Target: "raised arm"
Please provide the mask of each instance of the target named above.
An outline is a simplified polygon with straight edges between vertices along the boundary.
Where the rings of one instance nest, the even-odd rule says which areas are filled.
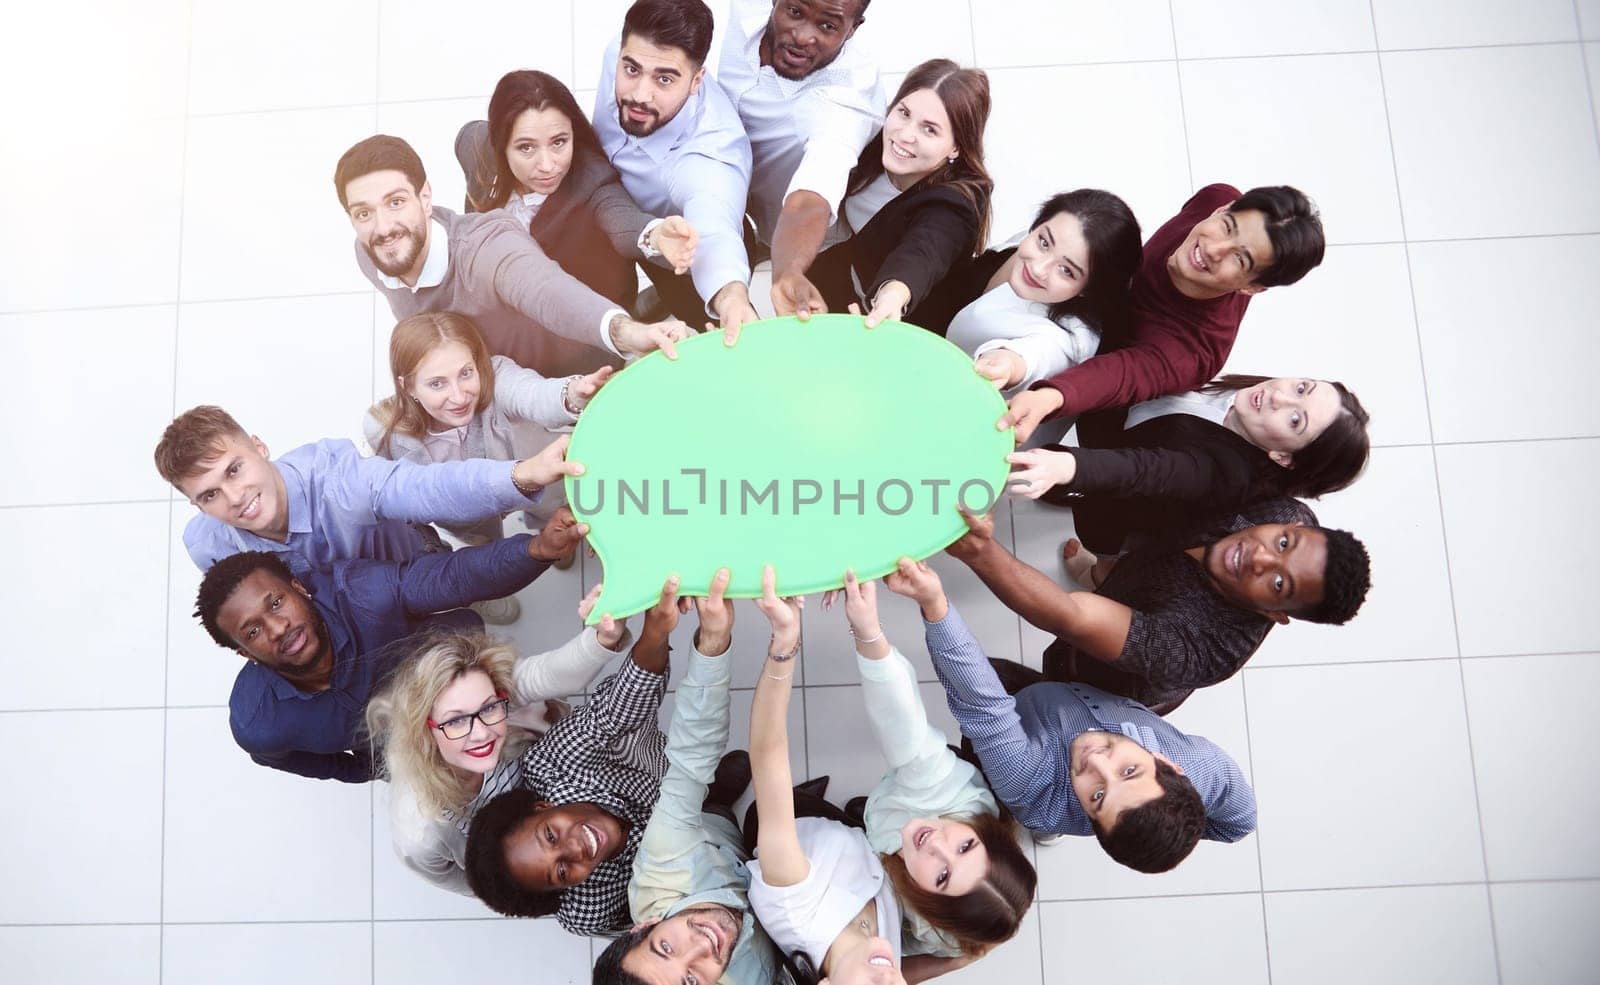
[[[579,635],[556,649],[518,658],[513,670],[515,701],[518,705],[526,705],[539,700],[576,694],[588,687],[612,658],[619,655],[628,643],[627,623],[617,623],[607,614],[599,625],[585,628]],[[596,585],[579,605],[580,619],[586,619],[597,600],[602,586]]]
[[[747,295],[750,270],[743,237],[745,205],[748,195],[750,164],[748,141],[735,148],[733,160],[717,160],[701,154],[689,155],[675,168],[669,193],[671,201],[680,203],[683,216],[699,235],[690,272],[697,293],[707,304],[707,308],[724,326],[737,332],[738,326],[757,317]]]
[[[564,506],[554,515],[537,536],[521,534],[494,543],[442,553],[421,553],[399,567],[398,589],[403,609],[416,618],[482,601],[515,594],[542,574],[553,562],[571,553],[588,530],[587,524],[579,523]]]
[[[772,638],[752,702],[749,752],[760,822],[757,847],[763,880],[773,886],[790,886],[805,880],[810,868],[797,836],[787,731],[787,713],[800,644],[800,611],[803,599],[779,598],[776,593],[774,569],[769,565],[764,569],[762,581],[763,597],[756,603],[772,626]]]
[[[1021,484],[1021,493],[1033,499],[1058,485],[1072,492],[1123,497],[1150,497],[1188,502],[1243,503],[1250,491],[1251,468],[1248,462],[1223,460],[1219,449],[1203,446],[1184,448],[1144,448],[1098,449],[1072,447],[1022,450],[1007,457],[1011,463],[1025,466],[1023,470],[1013,474],[1008,481]]]
[[[1007,693],[979,644],[954,607],[941,594],[937,608],[923,610],[927,646],[936,671],[946,691],[947,702],[964,735],[971,740],[995,795],[1006,804],[1024,826],[1043,827],[1047,820],[1032,816],[1031,806],[1042,800],[1056,773],[1043,767],[1052,756],[1061,756],[1062,750],[1044,748],[1024,730],[1014,698]],[[943,617],[935,620],[928,618],[941,612]]]
[[[879,620],[875,582],[860,583],[851,571],[847,571],[845,584],[846,614],[855,646],[869,720],[882,752],[891,770],[902,770],[923,759],[952,756],[943,736],[929,724],[914,670],[904,656],[887,641]],[[906,558],[901,560],[901,570],[888,577],[904,579],[907,567],[915,570],[915,563]]]
[[[494,372],[494,406],[514,421],[528,421],[548,430],[570,427],[576,420],[576,413],[568,407],[565,398],[571,378],[548,378],[533,369],[522,367],[506,356],[494,355],[491,360]]]
[[[515,463],[483,459],[427,464],[359,456],[352,442],[325,442],[332,457],[326,464],[331,473],[321,482],[322,496],[334,500],[344,510],[377,518],[420,523],[466,523],[528,506],[537,501],[539,490],[568,474],[581,474],[581,466],[564,460],[567,442],[563,437],[535,456]]]
[[[694,865],[692,854],[706,845],[707,837],[702,821],[703,802],[729,738],[731,669],[728,655],[733,619],[732,604],[723,598],[730,576],[725,568],[714,577],[709,598],[694,600],[701,617],[688,667],[679,685],[666,748],[668,767],[661,784],[660,793],[634,863],[630,897],[635,915],[659,913],[685,894],[685,870]]]
[[[963,513],[970,530],[946,550],[967,565],[1004,604],[1036,627],[1068,640],[1084,654],[1106,662],[1116,661],[1123,652],[1134,611],[1123,604],[1092,593],[1065,590],[1047,576],[1016,558],[993,538],[993,517],[980,517]]]
[[[588,703],[577,715],[582,719],[582,728],[602,746],[619,736],[639,728],[657,717],[666,686],[669,653],[668,636],[676,624],[678,614],[677,577],[667,579],[658,603],[646,612],[644,625],[627,661],[618,672],[598,687]]]

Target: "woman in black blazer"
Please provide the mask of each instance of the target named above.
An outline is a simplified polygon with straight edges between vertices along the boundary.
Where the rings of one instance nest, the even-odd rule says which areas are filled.
[[[1116,448],[1061,447],[1014,452],[1007,460],[1024,467],[1010,476],[1010,485],[1018,494],[1035,499],[1055,488],[1050,501],[1071,504],[1078,536],[1092,552],[1117,552],[1129,533],[1158,534],[1191,525],[1217,513],[1281,495],[1313,497],[1344,488],[1358,477],[1369,457],[1368,416],[1357,397],[1340,382],[1307,379],[1229,375],[1198,391],[1149,401],[1132,408]]]
[[[467,180],[466,211],[478,213],[504,207],[527,223],[531,235],[550,258],[596,293],[631,309],[637,294],[636,261],[647,260],[682,274],[692,261],[698,235],[681,216],[667,217],[644,238],[645,227],[657,218],[639,209],[603,153],[593,129],[564,83],[541,71],[519,70],[503,76],[490,100],[488,120],[468,122],[457,135],[456,154]]]
[[[806,274],[786,275],[812,284],[832,311],[858,304],[868,313],[868,325],[900,316],[921,301],[958,260],[975,255],[987,241],[992,183],[984,167],[982,139],[991,104],[987,76],[980,70],[964,69],[946,58],[918,64],[906,77],[892,101],[882,132],[867,144],[849,179],[838,222],[852,235],[818,255]]]

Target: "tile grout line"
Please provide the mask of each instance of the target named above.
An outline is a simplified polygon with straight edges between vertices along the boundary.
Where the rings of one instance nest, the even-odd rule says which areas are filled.
[[[1497,982],[1504,982],[1492,895],[1488,888],[1489,867],[1478,771],[1473,743],[1464,664],[1461,659],[1461,640],[1458,608],[1451,569],[1449,539],[1441,478],[1439,472],[1437,440],[1426,371],[1427,355],[1421,331],[1410,245],[1409,240],[1404,247],[1408,287],[1411,297],[1413,327],[1417,344],[1425,413],[1428,424],[1441,538],[1452,618],[1451,623],[1460,688],[1461,712],[1466,731],[1482,868]],[[1380,49],[1377,61],[1380,90],[1384,105],[1385,127],[1390,149],[1401,237],[1408,237],[1403,191],[1394,139],[1392,116],[1388,99],[1384,60]],[[1376,40],[1377,34],[1376,0],[1368,0]]]
[[[172,557],[173,512],[170,492],[167,500],[165,545],[167,560],[165,575],[168,612],[163,622],[163,668],[161,764],[158,884],[157,982],[165,982],[165,877],[166,867],[165,850],[167,790],[167,760],[170,719],[170,652],[172,643],[171,604],[173,590]],[[193,2],[187,5],[185,24],[185,50],[184,115],[180,163],[173,321],[172,380],[171,414],[176,417],[179,391],[179,347],[181,340],[182,308],[177,302],[183,297],[183,253],[188,151],[190,122],[187,111],[193,76]]]
[[[1270,940],[1270,930],[1267,907],[1263,852],[1262,848],[1263,838],[1259,816],[1254,840],[1256,849],[1258,868],[1258,889],[1257,893],[1263,920],[1263,933],[1268,982],[1271,985],[1272,979],[1272,966]],[[1246,752],[1250,773],[1250,781],[1252,790],[1257,780],[1253,754],[1253,742],[1250,726],[1248,698],[1248,674],[1240,674],[1240,690],[1243,716],[1246,734],[1245,739]]]
[[[1180,114],[1180,125],[1184,134],[1185,157],[1189,194],[1193,194],[1195,190],[1195,183],[1192,159],[1192,150],[1188,132],[1186,106],[1183,91],[1183,83],[1182,60],[1179,55],[1173,0],[1168,0],[1168,9],[1169,29],[1173,47],[1173,61]]]
[[[1590,42],[1584,40],[1581,10],[1577,0],[1573,0],[1574,15],[1577,27],[1580,63],[1583,71],[1590,106],[1591,118],[1595,131],[1597,148],[1600,148],[1600,106],[1596,106],[1593,70],[1590,64],[1589,53]]]

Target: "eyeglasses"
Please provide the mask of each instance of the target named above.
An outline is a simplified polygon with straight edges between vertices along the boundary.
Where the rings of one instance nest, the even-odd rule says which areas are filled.
[[[436,722],[430,717],[426,723],[430,728],[438,728],[446,738],[454,740],[464,738],[470,734],[475,720],[487,727],[496,725],[507,719],[509,708],[509,699],[503,694],[499,694],[498,699],[484,706],[475,713],[458,716],[441,723]]]

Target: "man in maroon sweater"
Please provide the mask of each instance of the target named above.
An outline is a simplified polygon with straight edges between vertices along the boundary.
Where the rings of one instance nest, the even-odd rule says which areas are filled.
[[[1147,241],[1131,290],[1131,326],[1125,336],[1103,338],[1099,354],[1013,397],[999,427],[1014,427],[1018,443],[1025,442],[1042,421],[1104,409],[1121,409],[1155,397],[1197,389],[1217,375],[1230,352],[1250,297],[1273,286],[1293,284],[1323,260],[1324,238],[1318,213],[1304,193],[1287,186],[1259,187],[1241,195],[1235,187],[1215,183],[1200,190]],[[1120,427],[1120,413],[1100,426]],[[1080,441],[1091,444],[1085,429],[1080,423]]]

